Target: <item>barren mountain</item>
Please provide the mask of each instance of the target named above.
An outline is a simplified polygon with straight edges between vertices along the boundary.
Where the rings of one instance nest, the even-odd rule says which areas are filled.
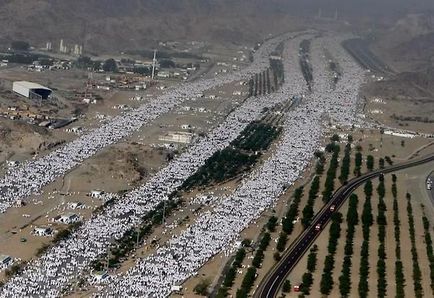
[[[327,15],[333,16],[335,11],[339,11],[339,16],[354,21],[356,17],[365,18],[392,16],[415,10],[421,10],[432,4],[430,0],[414,0],[418,3],[401,0],[374,0],[356,1],[332,0],[161,0],[0,0],[0,44],[6,45],[12,40],[26,40],[39,47],[50,41],[57,45],[61,38],[70,43],[84,43],[87,49],[96,50],[131,49],[147,46],[160,40],[205,40],[219,42],[252,42],[260,40],[272,33],[277,33],[294,29],[301,24],[311,26],[311,18],[316,15],[319,8]]]
[[[41,46],[50,40],[57,43],[61,38],[70,43],[84,43],[87,47],[93,49],[104,49],[135,48],[162,40],[212,40],[217,42],[224,41],[255,41],[260,40],[269,33],[273,33],[287,31],[293,19],[283,13],[279,6],[268,5],[280,1],[271,0],[261,10],[255,9],[261,4],[266,4],[263,0],[255,1],[236,1],[224,0],[220,1],[206,0],[201,1],[179,0],[85,0],[76,0],[72,1],[64,0],[10,0],[0,2],[0,23],[3,29],[0,36],[5,41],[25,39],[37,46]]]
[[[381,56],[398,71],[414,71],[425,70],[430,67],[434,67],[434,14],[430,13],[422,14],[410,14],[398,20],[394,25],[379,33],[376,37],[373,46],[377,53]]]

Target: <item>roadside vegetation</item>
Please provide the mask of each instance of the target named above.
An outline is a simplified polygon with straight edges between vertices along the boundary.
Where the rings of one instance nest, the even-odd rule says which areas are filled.
[[[341,297],[349,297],[351,290],[351,274],[352,258],[354,250],[353,245],[355,230],[356,225],[358,225],[358,211],[357,213],[358,198],[356,194],[352,194],[349,199],[349,205],[346,218],[347,225],[346,240],[344,251],[345,254],[341,274],[339,278],[339,289]]]
[[[176,198],[161,203],[156,206],[156,208],[143,217],[141,225],[137,228],[132,228],[125,233],[122,237],[114,241],[107,253],[102,255],[96,260],[92,262],[91,267],[94,270],[99,271],[105,268],[117,268],[144,240],[148,236],[153,232],[153,229],[163,223],[165,216],[168,216],[180,206],[182,202],[180,199]]]
[[[339,164],[338,159],[340,151],[340,148],[338,144],[337,145],[333,139],[332,140],[333,142],[326,146],[326,150],[332,154],[329,167],[326,178],[324,187],[324,191],[322,192],[323,198],[324,203],[327,203],[331,198],[333,194],[334,188],[334,181],[336,177],[337,171]]]
[[[259,244],[252,261],[252,266],[249,267],[242,281],[241,286],[236,292],[236,298],[246,298],[252,288],[256,278],[256,273],[257,269],[261,267],[264,257],[264,253],[269,245],[271,240],[271,235],[267,231],[262,237],[259,242]]]
[[[313,283],[314,279],[313,278],[313,273],[315,272],[317,263],[317,259],[318,247],[317,245],[313,245],[313,246],[310,250],[307,261],[307,272],[304,273],[302,277],[302,283],[300,291],[305,295],[310,295],[311,293],[311,287]]]
[[[300,66],[304,77],[307,83],[309,90],[311,90],[311,86],[313,79],[312,67],[310,64],[310,54],[311,40],[303,40],[300,44],[300,49],[299,53],[300,59]]]
[[[405,288],[405,279],[403,271],[403,264],[401,258],[401,253],[400,228],[401,224],[399,212],[399,205],[397,195],[397,177],[394,173],[392,176],[392,188],[391,190],[393,198],[393,208],[394,228],[395,250],[395,254],[396,258],[395,263],[395,272],[396,294],[396,298],[401,298],[405,297],[404,286]]]
[[[381,298],[385,297],[387,293],[386,267],[386,263],[385,261],[387,257],[385,248],[386,228],[387,223],[386,216],[386,205],[384,200],[385,194],[384,176],[382,174],[379,178],[379,184],[377,188],[377,193],[379,198],[378,209],[377,221],[378,229],[378,237],[379,243],[378,250],[377,273],[378,277],[377,286],[377,296]]]
[[[323,272],[321,277],[320,286],[320,290],[321,294],[325,295],[329,295],[332,289],[334,284],[333,277],[333,272],[335,260],[334,258],[335,256],[338,242],[341,232],[342,214],[338,212],[332,214],[330,229],[329,233],[328,254],[325,258]]]
[[[218,290],[216,296],[216,298],[223,298],[227,296],[228,294],[228,289],[232,287],[234,283],[238,269],[241,268],[242,263],[245,258],[246,254],[246,251],[244,247],[241,247],[237,252],[231,266],[230,267],[225,276],[222,284]]]
[[[430,285],[433,297],[434,295],[434,256],[433,243],[432,238],[430,232],[431,225],[424,212],[422,219],[424,231],[424,236],[427,255],[429,264],[430,272]]]
[[[372,182],[369,180],[365,183],[364,190],[365,198],[365,202],[363,206],[362,217],[361,215],[362,220],[363,240],[361,248],[360,262],[359,275],[359,279],[358,292],[360,297],[364,298],[368,297],[369,289],[368,276],[369,278],[369,246],[370,228],[373,223],[373,219],[371,201],[373,190]]]
[[[231,179],[241,174],[250,170],[256,162],[260,159],[262,152],[267,150],[273,141],[279,136],[281,129],[272,125],[258,121],[254,121],[245,128],[238,138],[231,142],[230,146],[216,152],[192,175],[186,179],[180,189],[183,190],[189,190],[196,187],[205,187]]]
[[[413,278],[413,282],[414,294],[416,298],[422,298],[424,295],[422,286],[421,282],[422,278],[422,273],[419,264],[418,255],[416,247],[416,237],[415,232],[414,221],[413,210],[411,200],[411,194],[407,192],[406,196],[407,202],[407,212],[409,228],[410,237],[411,245],[411,253],[413,266],[413,270],[412,274]]]
[[[291,235],[293,231],[294,227],[294,221],[296,221],[296,219],[299,213],[299,207],[301,199],[303,195],[303,191],[304,189],[302,185],[301,187],[297,188],[294,193],[292,202],[287,210],[286,214],[282,220],[282,229],[287,235]]]

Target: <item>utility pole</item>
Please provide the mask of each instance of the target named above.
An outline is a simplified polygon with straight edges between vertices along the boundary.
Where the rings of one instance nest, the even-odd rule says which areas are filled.
[[[154,50],[154,53],[152,65],[152,75],[151,77],[153,81],[154,79],[155,73],[156,61],[157,63],[156,56],[157,50]]]
[[[137,237],[136,246],[139,247],[139,240],[140,230],[140,226],[137,231]]]
[[[106,270],[108,273],[109,265],[109,261],[110,251],[110,247],[107,254]]]
[[[162,224],[166,223],[165,222],[165,215],[166,201],[164,201],[163,204],[163,213]]]

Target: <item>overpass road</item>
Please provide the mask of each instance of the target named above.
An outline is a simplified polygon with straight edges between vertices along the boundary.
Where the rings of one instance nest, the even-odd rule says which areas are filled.
[[[287,276],[313,243],[330,220],[333,213],[336,212],[355,189],[370,179],[377,177],[381,175],[420,165],[429,162],[434,161],[434,153],[420,158],[411,160],[382,169],[370,172],[361,176],[352,179],[338,189],[330,200],[317,214],[313,219],[311,224],[291,245],[284,254],[279,262],[274,265],[274,266],[263,280],[252,297],[259,298],[273,298],[277,296],[280,288]],[[335,207],[333,212],[330,209],[331,205]],[[321,228],[318,230],[315,228],[318,224]]]

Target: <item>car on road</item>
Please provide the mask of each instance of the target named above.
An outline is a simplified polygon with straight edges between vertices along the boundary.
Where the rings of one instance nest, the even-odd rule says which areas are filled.
[[[321,224],[317,224],[315,227],[316,232],[317,231],[320,231],[321,229]]]
[[[330,209],[328,209],[332,212],[336,211],[335,210],[335,205],[330,206]]]
[[[296,292],[300,292],[302,285],[301,284],[299,285],[294,285],[293,287],[293,291]]]

